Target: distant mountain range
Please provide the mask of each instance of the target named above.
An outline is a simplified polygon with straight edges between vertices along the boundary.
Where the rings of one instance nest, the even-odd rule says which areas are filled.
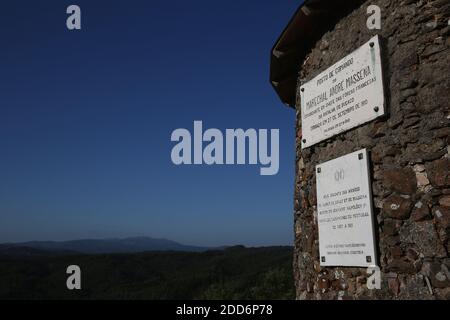
[[[9,255],[13,254],[28,255],[32,255],[48,253],[61,254],[74,254],[78,253],[89,254],[129,253],[135,253],[151,251],[171,251],[194,252],[201,252],[209,250],[214,248],[201,247],[184,245],[167,239],[158,239],[147,237],[132,237],[134,238],[116,239],[88,239],[68,241],[59,242],[53,241],[37,241],[18,243],[12,243],[0,244],[0,254],[5,254]]]

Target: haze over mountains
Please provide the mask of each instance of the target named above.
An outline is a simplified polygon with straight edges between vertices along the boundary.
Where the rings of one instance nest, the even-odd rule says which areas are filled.
[[[96,254],[123,253],[134,253],[150,251],[170,251],[193,252],[202,252],[213,248],[184,245],[167,239],[157,239],[149,237],[133,237],[122,239],[87,239],[68,241],[35,241],[19,243],[10,243],[0,244],[0,253],[15,252],[22,251],[32,253],[27,249],[32,249],[46,252],[71,253]]]

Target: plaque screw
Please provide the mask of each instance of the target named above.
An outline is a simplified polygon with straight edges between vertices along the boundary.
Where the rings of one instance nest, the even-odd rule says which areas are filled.
[[[371,256],[367,256],[366,259],[367,263],[371,263],[372,261],[372,257]]]
[[[304,92],[306,90],[303,88],[301,88],[301,92]]]
[[[364,158],[363,153],[361,153],[358,155],[358,159],[361,160]]]
[[[374,48],[372,47],[374,47],[374,42],[370,42],[370,47]]]
[[[306,143],[306,139],[301,140],[304,142],[302,143]]]
[[[379,107],[374,107],[374,111],[377,112],[379,111]]]
[[[326,258],[323,256],[322,258],[321,256],[321,261],[324,262],[326,262]]]
[[[321,173],[321,168],[317,168],[317,173]]]

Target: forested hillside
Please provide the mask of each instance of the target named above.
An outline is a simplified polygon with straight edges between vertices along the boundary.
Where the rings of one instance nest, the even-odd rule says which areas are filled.
[[[75,254],[47,255],[43,251],[33,255],[28,250],[26,255],[15,255],[11,253],[0,255],[0,299],[293,299],[295,295],[292,276],[292,247],[245,248],[237,246],[222,250],[209,251],[200,253],[190,252],[157,252],[126,254],[80,255]],[[66,287],[66,268],[70,265],[79,265],[82,272],[82,291],[69,291]]]

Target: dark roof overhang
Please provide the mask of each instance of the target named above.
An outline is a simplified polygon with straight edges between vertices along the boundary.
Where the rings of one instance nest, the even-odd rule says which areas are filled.
[[[294,108],[296,97],[296,87],[299,69],[302,63],[308,53],[315,44],[322,37],[325,32],[332,29],[341,18],[345,16],[366,1],[363,0],[305,0],[296,12],[284,30],[272,49],[271,55],[270,78],[271,83],[283,103]]]

